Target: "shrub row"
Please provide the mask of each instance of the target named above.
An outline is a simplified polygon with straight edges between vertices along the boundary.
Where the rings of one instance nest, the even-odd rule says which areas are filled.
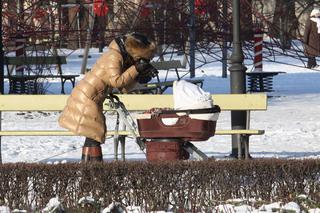
[[[167,162],[158,163],[134,162],[95,163],[85,164],[61,164],[57,165],[39,164],[4,164],[0,166],[0,205],[6,205],[10,207],[29,210],[43,209],[51,198],[58,196],[66,209],[73,209],[77,207],[79,199],[85,196],[91,196],[100,202],[101,206],[107,206],[113,202],[119,202],[123,206],[139,206],[146,211],[159,210],[166,210],[169,206],[174,213],[182,209],[191,212],[207,211],[220,203],[229,199],[237,198],[262,200],[267,202],[280,201],[288,202],[297,195],[305,194],[316,203],[320,203],[320,160],[313,159],[303,160],[291,160],[266,159],[246,161],[234,160],[213,161],[215,160],[201,161]]]

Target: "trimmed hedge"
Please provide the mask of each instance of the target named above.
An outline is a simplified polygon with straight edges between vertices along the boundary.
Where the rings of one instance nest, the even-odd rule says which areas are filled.
[[[51,198],[58,196],[66,210],[79,208],[77,202],[84,196],[91,196],[100,202],[100,205],[105,207],[114,202],[119,202],[123,206],[139,206],[146,211],[159,210],[166,210],[170,206],[172,211],[176,212],[182,209],[188,212],[208,211],[220,203],[229,199],[236,198],[263,200],[267,202],[280,201],[288,202],[300,194],[305,194],[316,203],[320,203],[320,159],[296,160],[263,159],[257,160],[243,161],[239,160],[207,161],[188,161],[153,163],[143,162],[125,162],[51,165],[45,164],[6,164],[0,165],[0,205],[6,205],[10,207],[29,210],[43,209]]]

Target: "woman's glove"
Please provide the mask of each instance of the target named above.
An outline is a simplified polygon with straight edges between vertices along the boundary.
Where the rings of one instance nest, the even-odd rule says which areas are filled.
[[[139,74],[137,77],[137,81],[140,83],[148,83],[152,78],[157,76],[158,72],[148,61],[141,59],[135,63],[135,66]]]
[[[144,72],[144,70],[146,70],[149,66],[150,64],[148,60],[142,59],[137,60],[139,61],[135,61],[135,64],[134,64],[136,68],[139,73]]]

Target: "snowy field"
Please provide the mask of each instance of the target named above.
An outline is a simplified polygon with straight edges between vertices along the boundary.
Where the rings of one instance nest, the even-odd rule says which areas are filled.
[[[303,68],[270,62],[264,64],[264,71],[283,71],[287,73],[273,77],[275,91],[267,94],[271,96],[268,100],[268,111],[251,112],[251,129],[265,129],[265,134],[261,136],[251,136],[250,141],[250,154],[256,158],[320,158],[320,72]],[[2,156],[3,162],[67,162],[80,160],[82,146],[84,141],[84,137],[2,137]],[[31,128],[32,129],[58,129],[57,120],[59,113],[37,112],[33,113],[27,112],[23,113],[7,112],[2,114],[2,129],[6,130]],[[196,77],[205,79],[203,88],[213,94],[230,93],[230,78],[221,78],[222,69],[220,63],[212,63],[196,70]],[[231,150],[231,136],[215,136],[205,142],[198,142],[194,144],[208,155],[219,159],[229,155]],[[71,53],[67,58],[67,65],[62,66],[64,73],[79,74],[81,65],[80,51]],[[128,160],[145,159],[145,155],[130,138],[126,144],[126,155]],[[103,156],[106,161],[113,160],[113,140],[109,138],[103,146]],[[219,129],[230,129],[230,112],[222,112],[217,123]],[[60,81],[49,81],[47,94],[60,94]],[[88,63],[88,68],[92,65],[100,54],[95,48],[90,51],[91,57]],[[284,57],[277,60],[296,65],[303,66],[302,62]],[[112,115],[107,115],[107,126],[111,129],[114,124],[114,119]],[[169,79],[174,79],[175,73],[170,71]],[[246,65],[249,71],[253,68],[249,61]],[[71,92],[71,84],[67,84],[67,93]],[[8,93],[8,82],[5,82],[5,92]],[[163,79],[166,73],[162,71],[159,76]],[[170,88],[166,93],[171,93]],[[81,80],[82,76],[77,79]]]

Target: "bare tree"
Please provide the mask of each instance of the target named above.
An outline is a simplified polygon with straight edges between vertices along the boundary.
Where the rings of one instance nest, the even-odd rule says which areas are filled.
[[[272,34],[280,39],[280,43],[282,48],[285,49],[290,49],[291,47],[291,42],[293,38],[296,38],[296,33],[298,29],[299,23],[297,18],[295,14],[295,0],[289,0],[285,1],[281,0],[276,0],[273,22],[274,28],[272,32]]]

